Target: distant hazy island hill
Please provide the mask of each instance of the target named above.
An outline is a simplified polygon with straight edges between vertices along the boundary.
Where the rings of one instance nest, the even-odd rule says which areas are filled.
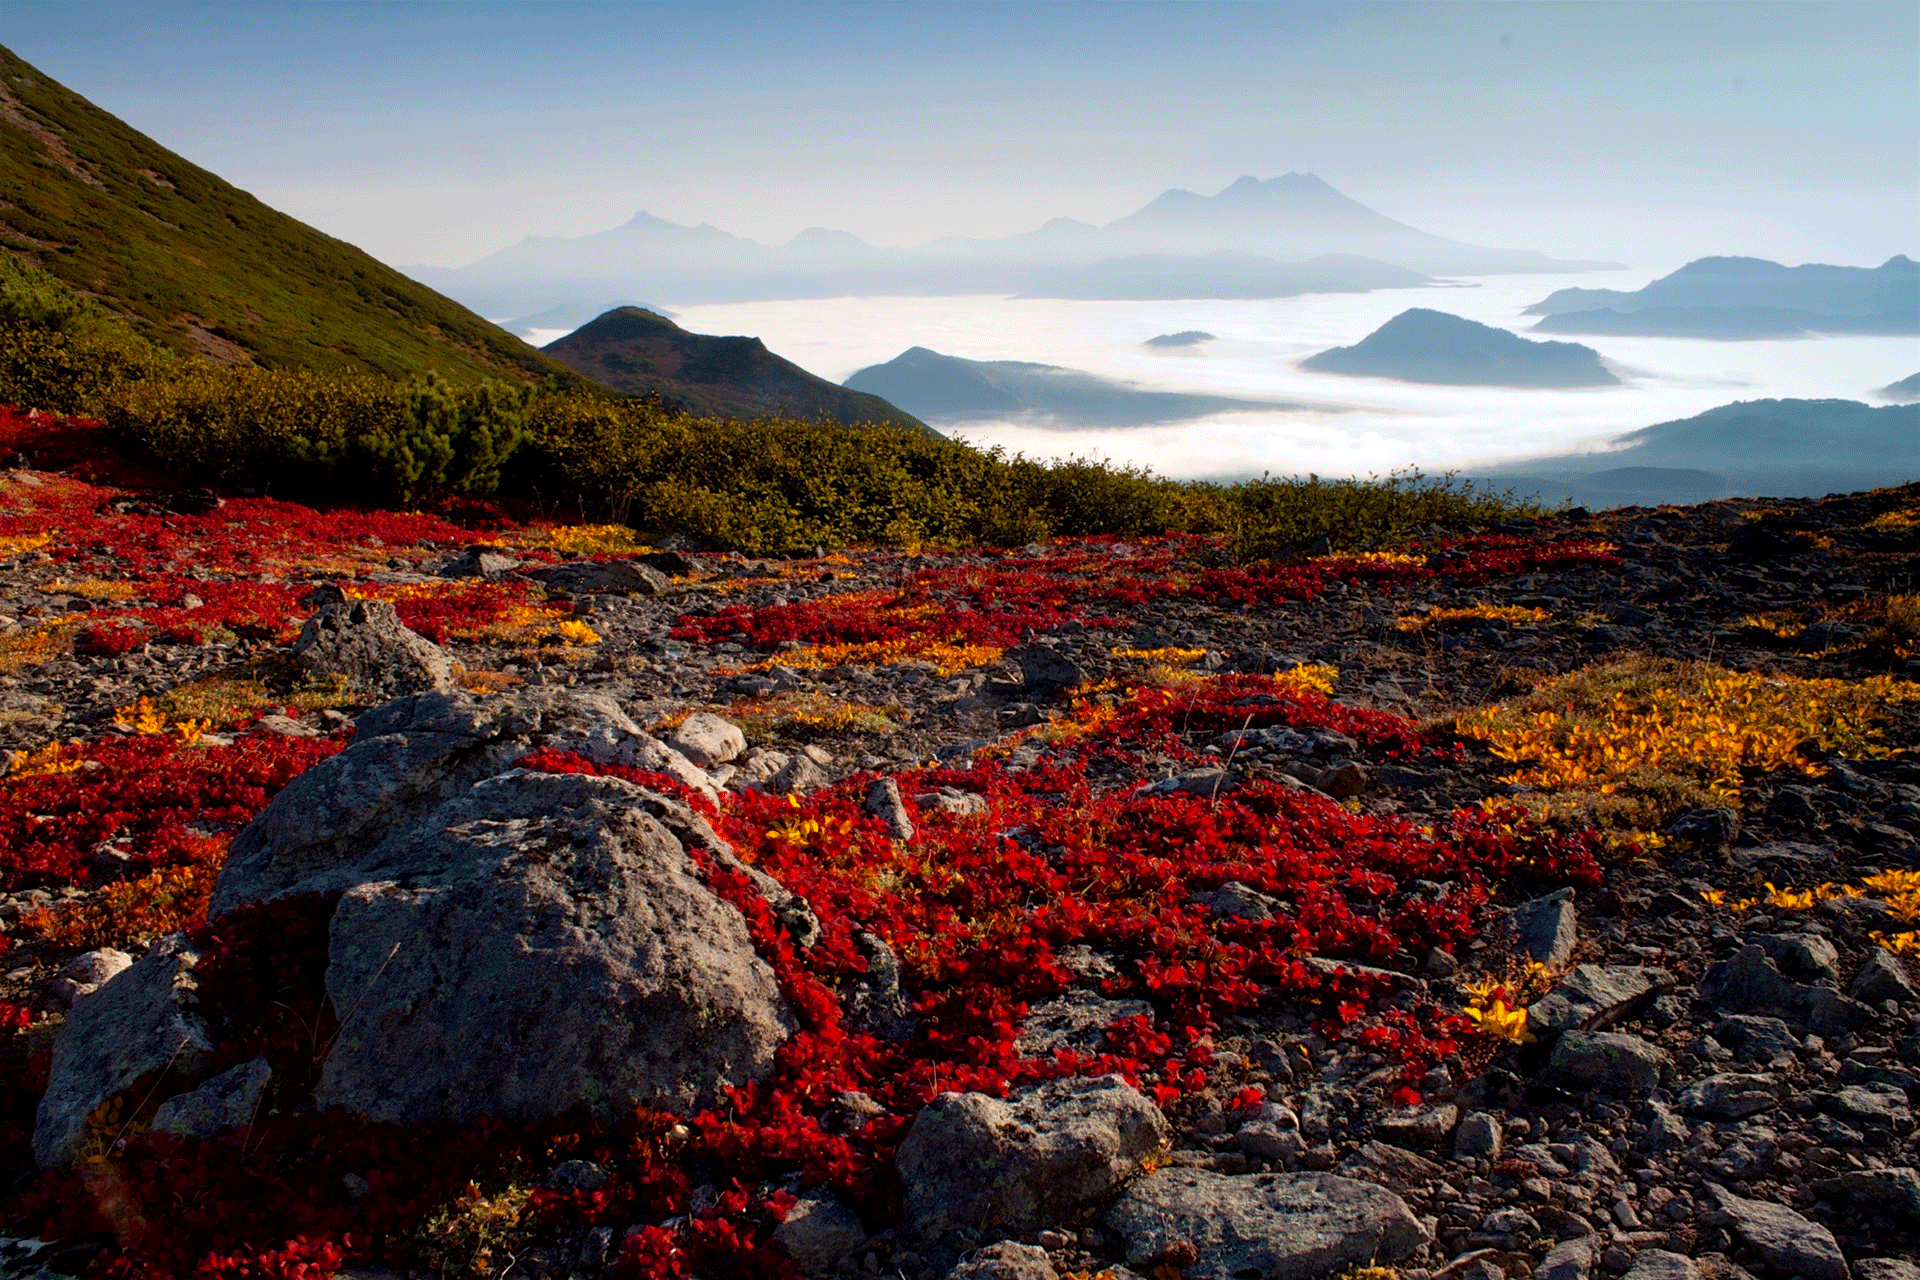
[[[1187,330],[1178,332],[1158,335],[1148,339],[1142,344],[1148,347],[1159,349],[1174,349],[1190,347],[1216,340],[1216,335],[1201,330]]]
[[[1081,371],[1032,362],[967,360],[915,346],[889,362],[861,369],[846,380],[845,387],[882,397],[935,424],[1035,415],[1048,417],[1065,426],[1127,427],[1188,419],[1231,410],[1301,407],[1272,401],[1248,401],[1208,395],[1147,391]]]
[[[1909,401],[1920,400],[1920,372],[1883,387],[1879,393],[1886,398],[1901,401]]]
[[[1872,406],[1851,400],[1787,400],[1738,401],[1686,419],[1654,425],[1622,436],[1605,451],[1530,459],[1491,471],[1497,485],[1596,508],[1629,504],[1688,503],[1726,496],[1802,497],[1896,485],[1920,478],[1920,405]]]
[[[1416,308],[1401,313],[1355,345],[1330,349],[1300,362],[1301,369],[1430,384],[1547,388],[1571,388],[1617,384],[1621,380],[1605,366],[1596,350],[1579,344],[1528,340],[1508,331],[1430,309]]]
[[[1635,292],[1573,288],[1559,290],[1526,311],[1546,317],[1533,328],[1551,333],[1698,337],[1730,340],[1800,336],[1811,333],[1891,334],[1920,333],[1920,263],[1899,255],[1874,269],[1813,264],[1791,267],[1758,258],[1718,257],[1699,259]]]
[[[1058,217],[1031,231],[996,239],[949,237],[898,250],[870,245],[848,232],[809,227],[782,244],[763,244],[704,224],[688,227],[643,212],[617,227],[582,237],[531,237],[462,267],[416,266],[409,273],[491,315],[526,316],[564,305],[585,306],[611,298],[655,298],[679,305],[752,299],[1000,293],[1068,297],[1282,296],[1319,288],[1379,288],[1413,277],[1561,271],[1617,266],[1610,263],[1556,260],[1536,252],[1479,246],[1446,239],[1390,218],[1353,200],[1312,174],[1292,173],[1268,180],[1244,176],[1212,196],[1170,189],[1137,211],[1103,226]],[[1139,258],[1163,259],[1156,267],[1128,263]]]
[[[837,386],[768,351],[756,337],[718,337],[690,333],[656,312],[627,306],[605,314],[542,349],[546,355],[610,388],[632,394],[655,393],[696,413],[745,419],[773,415],[827,419],[849,425],[876,423],[922,428],[926,425],[878,396]]]
[[[1208,256],[1144,255],[1100,261],[1083,267],[1050,269],[1036,273],[1022,297],[1115,300],[1158,300],[1188,298],[1253,299],[1293,296],[1306,293],[1361,292],[1384,288],[1411,287],[1432,283],[1431,276],[1354,255],[1328,254],[1303,263],[1283,263],[1274,259],[1238,251],[1222,251]]]

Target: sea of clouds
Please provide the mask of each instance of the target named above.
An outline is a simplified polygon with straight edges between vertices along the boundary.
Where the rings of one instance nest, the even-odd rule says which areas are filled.
[[[1103,302],[973,296],[808,299],[674,307],[677,322],[694,333],[758,335],[771,350],[834,382],[916,345],[964,358],[1027,360],[1079,369],[1154,389],[1311,404],[1309,409],[1239,411],[1163,425],[1114,429],[1064,428],[1041,421],[976,421],[943,430],[968,440],[1040,457],[1096,456],[1184,478],[1277,474],[1368,475],[1419,465],[1430,472],[1590,448],[1639,427],[1690,416],[1730,401],[1778,397],[1874,400],[1874,390],[1920,369],[1920,338],[1836,337],[1739,342],[1631,337],[1585,337],[1626,380],[1620,386],[1562,391],[1430,386],[1300,371],[1295,362],[1330,346],[1352,344],[1407,307],[1430,307],[1524,333],[1534,320],[1522,311],[1561,286],[1637,288],[1659,272],[1643,271],[1492,277],[1445,286],[1248,301]],[[1196,329],[1217,338],[1197,347],[1155,350],[1141,345],[1154,335]]]

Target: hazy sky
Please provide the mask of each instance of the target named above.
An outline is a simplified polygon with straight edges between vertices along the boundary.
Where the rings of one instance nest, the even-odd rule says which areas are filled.
[[[818,224],[894,245],[946,234],[1005,235],[1062,214],[1100,223],[1130,211],[1171,185],[1211,192],[1239,175],[1308,170],[1391,216],[1457,239],[1663,268],[1708,252],[1865,264],[1920,250],[1920,6],[1913,3],[1721,3],[1714,0],[1498,3],[826,3],[665,5],[556,3],[90,4],[0,2],[0,43],[167,145],[286,211],[395,263],[459,264],[527,235],[579,235],[617,224],[639,209],[774,241]]]

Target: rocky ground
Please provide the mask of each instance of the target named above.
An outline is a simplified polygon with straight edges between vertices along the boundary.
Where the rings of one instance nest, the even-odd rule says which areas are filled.
[[[660,550],[569,554],[522,533],[467,549],[445,533],[400,547],[343,540],[318,569],[262,561],[205,575],[280,592],[243,627],[210,618],[220,601],[165,586],[192,554],[143,575],[17,527],[0,573],[0,733],[17,790],[67,744],[174,736],[219,752],[274,738],[333,751],[236,840],[212,891],[214,913],[329,893],[335,952],[325,978],[333,1016],[349,1026],[301,1102],[387,1122],[472,1123],[490,1107],[530,1117],[609,1086],[680,1116],[771,1070],[781,1044],[814,1019],[800,991],[812,973],[904,1076],[931,1060],[926,966],[898,934],[742,839],[813,839],[758,798],[790,794],[808,822],[865,821],[897,850],[952,849],[986,828],[1065,873],[1080,846],[1022,837],[1055,802],[1021,782],[1071,759],[1092,796],[1157,796],[1437,841],[1482,803],[1540,805],[1546,831],[1597,829],[1598,874],[1492,873],[1460,924],[1374,946],[1303,948],[1298,990],[1260,968],[1246,997],[1203,1004],[1207,979],[1160,981],[1150,935],[1099,931],[1028,958],[1065,981],[1053,994],[997,978],[1013,1009],[1007,1064],[1084,1053],[1087,1068],[925,1089],[920,1112],[878,1087],[793,1093],[822,1151],[844,1133],[867,1172],[824,1174],[797,1151],[725,1181],[577,1210],[640,1166],[587,1153],[534,1171],[568,1211],[517,1220],[510,1263],[477,1252],[316,1255],[311,1274],[387,1267],[551,1276],[725,1274],[688,1242],[701,1221],[746,1222],[734,1273],[773,1273],[784,1254],[817,1274],[1304,1278],[1377,1262],[1403,1277],[1915,1279],[1920,1249],[1920,987],[1903,954],[1920,873],[1920,707],[1912,598],[1920,487],[1845,498],[1555,516],[1460,538],[1435,531],[1395,562],[1297,554],[1286,578],[1247,577],[1199,540],[1070,542],[996,555],[865,553],[767,562]],[[55,931],[146,869],[137,831],[61,872],[13,868],[0,902],[0,1001],[51,1075],[32,1136],[40,1163],[59,1167],[135,1080],[180,1079],[138,1123],[215,1143],[284,1093],[263,1092],[272,1051],[226,1070],[216,1018],[195,1072],[158,1033],[191,966],[138,928],[104,948]],[[603,1009],[541,1003],[552,976],[525,972],[487,992],[544,1012],[492,1035],[526,1050],[507,1059],[342,994],[380,984],[416,927],[477,972],[483,947],[422,905],[491,845],[470,826],[541,823],[575,861],[532,876],[506,932],[534,937],[560,900],[619,982],[699,980],[703,1012],[653,1011],[608,1043]],[[1867,692],[1772,755],[1756,746],[1711,795],[1668,760],[1578,779],[1515,781],[1530,759],[1463,729],[1487,706],[1519,704],[1573,671],[1671,674],[1665,662]],[[1275,866],[1259,883],[1216,877],[1176,905],[1213,946],[1258,946],[1307,910]],[[522,612],[424,638],[400,624],[446,590],[506,583]],[[1458,904],[1475,873],[1395,867],[1391,888],[1352,889],[1366,854],[1347,852],[1345,902]],[[86,1268],[114,1234],[97,1228],[61,1244],[0,1246],[0,1276]],[[1162,732],[1103,738],[1142,688],[1192,699]],[[630,775],[502,774],[531,750],[558,753]],[[1426,1041],[1348,1036],[1339,1024],[1396,1012],[1419,1021]],[[1123,1047],[1118,1028],[1134,1017],[1192,1042],[1149,1052]],[[21,521],[56,478],[14,472],[0,489]],[[582,848],[652,848],[645,877],[610,852],[589,894]],[[706,925],[634,925],[672,894]],[[161,640],[164,609],[210,615],[198,637]],[[1246,681],[1267,680],[1305,701],[1271,710]],[[1672,756],[1720,729],[1673,723]],[[161,523],[213,518],[152,497]],[[52,1221],[24,1167],[13,1193]],[[558,1043],[577,1071],[531,1070]],[[224,848],[238,820],[190,829]],[[1227,720],[1195,689],[1231,692]]]

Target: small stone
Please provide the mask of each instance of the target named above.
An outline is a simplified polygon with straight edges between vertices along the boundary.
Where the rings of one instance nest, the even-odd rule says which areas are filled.
[[[610,1175],[604,1167],[596,1162],[579,1159],[570,1159],[559,1164],[547,1175],[546,1184],[549,1188],[567,1191],[591,1192],[605,1187],[610,1180]]]
[[[1233,1148],[1247,1155],[1273,1163],[1289,1166],[1297,1163],[1303,1154],[1306,1144],[1301,1134],[1299,1117],[1292,1109],[1268,1101],[1256,1107],[1235,1133],[1231,1143]]]
[[[1920,1280],[1920,1265],[1905,1260],[1888,1258],[1856,1259],[1851,1265],[1856,1280]]]
[[[167,1100],[156,1110],[150,1127],[155,1131],[200,1138],[206,1138],[247,1126],[255,1121],[273,1071],[264,1058],[256,1058],[210,1078],[195,1089]]]
[[[1845,1086],[1833,1092],[1815,1094],[1813,1100],[1821,1110],[1859,1124],[1904,1132],[1913,1127],[1913,1118],[1904,1088],[1887,1084],[1867,1083]]]
[[[1576,967],[1556,989],[1528,1008],[1529,1024],[1538,1032],[1574,1030],[1598,1030],[1637,1013],[1657,995],[1673,986],[1672,976],[1665,970],[1646,966],[1603,966],[1582,964]]]
[[[1762,934],[1749,937],[1748,942],[1761,947],[1785,975],[1803,981],[1837,981],[1839,977],[1839,958],[1837,949],[1829,939],[1814,934]]]
[[[1058,1274],[1044,1248],[1010,1241],[987,1246],[949,1272],[946,1280],[1057,1280]]]
[[[1588,1235],[1562,1241],[1549,1251],[1533,1271],[1533,1280],[1588,1280],[1599,1258],[1603,1241],[1596,1235]]]
[[[1556,1042],[1544,1076],[1549,1082],[1568,1089],[1601,1089],[1617,1093],[1647,1092],[1658,1086],[1661,1072],[1670,1060],[1667,1053],[1639,1036],[1608,1032],[1568,1031]]]
[[[1762,1074],[1719,1073],[1689,1085],[1677,1098],[1678,1107],[1688,1115],[1725,1119],[1737,1119],[1775,1108],[1779,1105],[1779,1082],[1774,1076]]]
[[[736,760],[747,751],[745,734],[738,726],[719,716],[706,712],[697,712],[687,717],[665,740],[666,745],[678,751],[699,767],[707,769]]]
[[[1437,1147],[1453,1130],[1459,1121],[1460,1109],[1452,1103],[1438,1106],[1398,1110],[1381,1117],[1375,1122],[1375,1131],[1382,1139],[1400,1146],[1423,1147]]]
[[[1872,1005],[1892,1000],[1902,1004],[1920,1001],[1920,989],[1916,989],[1901,958],[1881,946],[1872,948],[1866,961],[1861,967],[1849,989],[1849,994],[1855,999]]]
[[[1847,1280],[1848,1269],[1831,1231],[1784,1205],[1740,1196],[1708,1183],[1707,1191],[1734,1231],[1772,1267],[1787,1275],[1798,1275],[1810,1280]]]
[[[1720,1020],[1712,1029],[1713,1038],[1732,1049],[1741,1061],[1766,1064],[1783,1055],[1794,1057],[1800,1046],[1800,1041],[1784,1021],[1778,1018],[1752,1015],[1731,1015]]]
[[[1516,952],[1552,970],[1562,969],[1571,959],[1577,942],[1577,918],[1571,889],[1564,889],[1515,907],[1509,917]]]
[[[888,777],[875,780],[869,788],[863,804],[864,810],[886,824],[893,840],[910,841],[915,838],[916,830],[898,784],[894,778]]]
[[[1461,1121],[1455,1135],[1455,1156],[1459,1159],[1482,1159],[1497,1160],[1500,1156],[1504,1139],[1504,1126],[1497,1116],[1484,1112],[1474,1112],[1466,1115]]]
[[[808,1274],[829,1273],[841,1259],[856,1252],[867,1242],[867,1234],[859,1214],[838,1201],[827,1197],[812,1197],[796,1201],[771,1236],[771,1242],[780,1247]]]
[[[1344,799],[1364,793],[1369,784],[1369,774],[1364,766],[1350,759],[1335,762],[1319,772],[1313,783],[1317,789],[1336,799]]]

